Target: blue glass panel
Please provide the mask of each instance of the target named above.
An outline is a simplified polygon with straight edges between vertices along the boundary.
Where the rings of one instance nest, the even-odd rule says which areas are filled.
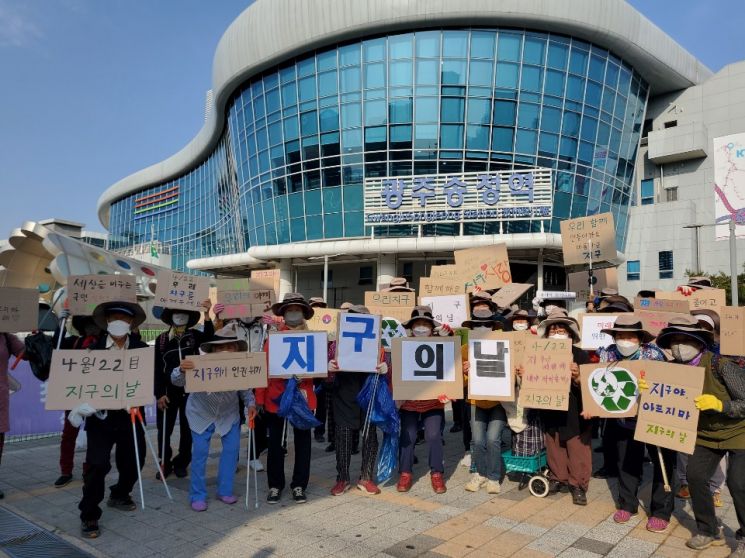
[[[584,90],[585,80],[581,78],[576,76],[570,75],[567,82],[567,98],[573,100],[578,101],[582,101],[584,94]]]
[[[493,78],[493,62],[489,60],[472,60],[470,63],[469,80],[469,84],[473,86],[491,86]]]
[[[344,198],[343,201],[345,211],[359,211],[363,209],[363,190],[361,185],[344,186],[343,193]]]
[[[337,187],[333,187],[331,188],[324,188],[323,192],[324,214],[340,212],[342,207],[341,188]]]
[[[360,63],[360,51],[361,51],[359,43],[353,43],[339,48],[340,66],[359,65]]]
[[[492,150],[497,151],[509,152],[513,151],[514,139],[514,128],[508,128],[494,127],[492,134]]]
[[[415,126],[415,148],[425,149],[436,148],[438,144],[438,128],[436,124],[428,124],[424,125],[420,124]]]
[[[348,212],[344,214],[345,232],[345,237],[363,236],[364,232],[363,212]]]
[[[563,218],[568,218],[569,216],[571,201],[571,195],[566,193],[560,192],[556,192],[554,199],[554,217]]]
[[[279,84],[278,75],[275,73],[264,76],[264,90],[267,91],[278,86]]]
[[[320,111],[320,128],[322,132],[333,131],[339,129],[339,112],[335,105],[334,107],[325,108]]]
[[[443,60],[441,65],[442,85],[466,85],[466,62],[463,60]]]
[[[563,118],[562,134],[570,136],[575,136],[579,133],[580,115],[573,112],[565,111]]]
[[[377,100],[375,101],[368,101],[365,105],[365,124],[368,126],[384,125],[387,121],[387,104],[385,100]]]
[[[380,88],[385,87],[386,83],[385,76],[385,63],[375,63],[365,65],[365,88],[368,89]]]
[[[362,115],[360,103],[348,103],[341,106],[341,121],[343,129],[362,126]]]
[[[539,105],[531,103],[525,103],[521,102],[518,113],[518,125],[525,128],[538,128],[539,116]]]
[[[294,65],[284,68],[280,69],[280,79],[283,84],[295,79],[296,75],[296,69]]]
[[[563,70],[567,68],[568,49],[566,45],[555,42],[553,37],[549,44],[547,60],[547,65],[552,68],[562,69]]]
[[[493,58],[495,50],[495,41],[496,35],[494,32],[482,31],[472,31],[471,36],[471,43],[470,56],[473,58]]]
[[[523,51],[523,62],[531,64],[544,65],[544,56],[546,44],[546,40],[534,37],[525,37]]]
[[[491,117],[491,101],[488,99],[469,98],[468,103],[468,110],[467,121],[470,123],[489,124]]]
[[[467,149],[482,150],[489,150],[489,134],[490,130],[489,126],[483,126],[469,125],[467,128],[467,136],[466,141]]]
[[[387,138],[387,128],[385,126],[365,128],[365,150],[376,150],[385,149],[385,146]]]
[[[501,125],[514,126],[516,118],[516,102],[499,100],[494,102],[493,121],[494,125]]]
[[[462,31],[455,31],[447,30],[443,32],[443,57],[450,58],[466,58],[467,56],[468,32]]]
[[[412,58],[413,50],[413,34],[407,34],[405,35],[396,35],[388,37],[389,52],[389,56],[391,59]]]
[[[519,61],[520,57],[521,41],[522,35],[500,32],[499,36],[498,45],[497,56],[500,61]]]
[[[570,72],[580,75],[585,75],[587,68],[587,64],[589,56],[587,52],[582,50],[578,50],[574,47],[571,52],[570,58],[569,67]]]
[[[415,118],[416,122],[438,122],[439,116],[439,99],[435,97],[415,97]]]
[[[443,97],[441,103],[441,122],[464,122],[464,116],[465,102],[463,98],[459,97]]]
[[[361,128],[350,130],[346,130],[342,131],[342,142],[344,153],[358,152],[362,150],[362,132]]]
[[[337,94],[338,88],[337,79],[338,81],[337,72],[335,71],[318,74],[318,82],[319,96],[323,97]]]
[[[304,201],[302,192],[298,192],[296,193],[290,194],[286,197],[288,197],[289,207],[289,215],[292,217],[300,217],[304,216],[305,212],[303,205]]]
[[[399,125],[390,127],[390,140],[392,149],[411,148],[412,128],[409,124],[403,126]]]
[[[528,66],[522,66],[522,73],[520,85],[521,90],[540,92],[542,88],[543,69],[538,67]]]
[[[416,60],[416,85],[439,85],[440,64],[439,60]]]
[[[274,89],[266,93],[266,99],[267,113],[272,113],[278,111],[280,108],[280,95],[278,89]]]
[[[363,43],[363,53],[365,62],[385,60],[385,56],[386,38],[379,38],[377,39],[368,40]]]
[[[585,103],[591,106],[596,107],[600,106],[601,93],[601,89],[599,85],[592,81],[588,81],[585,94]]]
[[[319,53],[317,57],[318,67],[318,71],[322,71],[331,69],[336,68],[337,64],[337,50],[331,50],[321,53]]]
[[[519,66],[516,64],[499,62],[497,65],[497,70],[496,83],[497,87],[513,88],[517,88],[518,80],[518,72]]]
[[[440,41],[441,35],[440,31],[426,31],[424,32],[418,32],[415,34],[416,52],[416,56],[426,58],[438,58],[440,55]]]
[[[615,88],[617,84],[619,73],[619,67],[611,63],[608,63],[606,71],[605,82],[609,87]]]
[[[398,60],[400,61],[390,62],[389,69],[390,72],[389,79],[391,86],[404,86],[411,85],[413,76],[412,73],[412,62],[409,60]]]
[[[408,123],[412,122],[413,112],[412,102],[411,99],[395,99],[390,102],[389,107],[389,117],[391,123]]]
[[[546,78],[545,93],[550,95],[563,96],[564,94],[564,84],[566,76],[564,73],[552,70],[546,70]]]
[[[589,72],[588,74],[590,79],[600,82],[603,82],[605,75],[605,59],[594,55],[590,58]]]
[[[302,113],[300,117],[301,121],[301,127],[302,135],[305,136],[313,135],[318,133],[318,118],[317,111],[307,111],[309,112]]]
[[[597,126],[598,122],[596,118],[589,117],[585,115],[582,121],[581,132],[581,139],[590,142],[594,142],[597,130]]]
[[[319,189],[314,190],[306,191],[304,195],[305,211],[305,215],[319,215],[322,213],[321,198],[321,190]]]
[[[541,132],[540,137],[539,147],[539,151],[550,156],[555,156],[558,152],[558,135]]]
[[[297,104],[297,98],[296,83],[293,81],[282,86],[282,95],[283,107],[287,108],[288,107]]]
[[[463,149],[463,139],[464,125],[453,125],[449,124],[447,125],[442,125],[440,134],[441,142],[440,147],[444,149]]]
[[[360,80],[360,71],[359,67],[348,67],[341,70],[341,90],[343,93],[360,90],[361,85]]]
[[[607,87],[603,87],[603,96],[601,108],[609,113],[613,113],[613,109],[615,100],[615,95],[613,91]]]
[[[306,241],[305,228],[305,218],[296,218],[290,220],[290,231],[292,242]]]
[[[287,220],[282,221],[276,221],[277,239],[278,243],[286,243],[290,242],[289,224]]]
[[[278,123],[271,124],[268,129],[269,135],[269,141],[270,145],[276,145],[282,142],[282,125],[279,121]]]
[[[561,111],[557,109],[546,107],[544,107],[541,122],[541,130],[557,133],[560,131],[561,121]]]
[[[569,138],[565,136],[562,136],[559,155],[563,158],[573,160],[576,158],[577,150],[577,140],[573,138]]]
[[[343,235],[343,223],[342,219],[343,217],[342,213],[327,214],[326,213],[323,220],[324,226],[324,234],[325,238],[341,238]]]
[[[312,76],[301,79],[298,83],[299,85],[299,97],[300,101],[308,101],[314,99],[316,96],[316,87],[315,76]]]

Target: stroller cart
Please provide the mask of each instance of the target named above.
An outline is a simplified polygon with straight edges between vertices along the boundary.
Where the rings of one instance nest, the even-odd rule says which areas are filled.
[[[540,420],[540,415],[534,410],[525,410],[519,425],[515,423],[511,424],[513,431],[511,450],[503,451],[502,456],[505,465],[505,469],[508,474],[518,475],[519,480],[519,491],[528,487],[531,494],[537,497],[547,497],[549,490],[549,483],[547,461],[543,440],[543,430]]]

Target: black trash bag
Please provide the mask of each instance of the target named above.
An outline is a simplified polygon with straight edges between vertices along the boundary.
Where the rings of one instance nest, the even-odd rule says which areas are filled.
[[[39,332],[28,335],[25,339],[25,357],[28,361],[35,377],[43,382],[48,380],[50,373],[50,368],[54,344],[52,338],[42,332]]]

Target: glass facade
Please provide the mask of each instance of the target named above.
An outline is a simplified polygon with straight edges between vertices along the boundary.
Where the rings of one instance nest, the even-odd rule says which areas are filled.
[[[172,243],[175,267],[183,267],[184,260],[245,250],[248,246],[355,237],[371,234],[363,223],[363,184],[366,177],[448,174],[539,166],[554,169],[554,216],[547,229],[558,234],[560,219],[610,211],[615,214],[618,249],[624,248],[636,153],[646,107],[647,85],[631,67],[603,48],[565,36],[510,29],[444,29],[382,36],[320,50],[251,79],[235,93],[227,109],[225,133],[216,151],[205,163],[180,178],[139,193],[112,205],[110,229],[114,246],[146,241],[154,228],[157,240]],[[180,200],[159,214],[135,213],[135,199],[167,190],[178,184]],[[464,234],[499,233],[499,223],[467,223]],[[504,224],[504,233],[539,231],[541,223],[528,221]],[[376,236],[415,235],[412,226],[379,226]],[[457,235],[456,224],[424,225],[424,235]]]

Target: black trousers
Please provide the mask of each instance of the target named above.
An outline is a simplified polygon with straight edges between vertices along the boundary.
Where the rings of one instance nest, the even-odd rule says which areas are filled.
[[[170,403],[164,412],[158,408],[156,412],[158,451],[160,460],[165,473],[169,474],[173,468],[187,468],[191,461],[192,441],[191,432],[186,415],[186,410],[187,395],[169,396]],[[171,445],[171,438],[175,425],[177,417],[179,418],[179,443],[178,454],[174,459]],[[163,437],[165,433],[165,456],[161,455],[163,447]],[[163,433],[163,416],[165,412],[166,429]]]
[[[269,441],[267,463],[267,478],[269,488],[276,488],[281,490],[285,488],[284,454],[282,443],[282,437],[285,419],[274,413],[266,412],[265,418],[269,435]],[[311,450],[311,430],[301,430],[293,427],[288,423],[287,428],[293,428],[295,459],[291,484],[291,488],[301,487],[305,490],[309,482]]]
[[[326,432],[326,425],[327,405],[326,401],[327,391],[326,383],[324,379],[320,379],[316,378],[313,382],[316,393],[317,404],[316,417],[321,424],[313,430],[316,436],[323,436]]]
[[[610,472],[616,472],[620,457],[618,453],[618,438],[624,434],[620,431],[624,429],[618,425],[617,419],[605,419],[602,434],[603,467]]]
[[[111,451],[116,445],[115,460],[119,476],[118,482],[110,487],[110,495],[114,498],[128,498],[138,478],[137,467],[143,468],[146,454],[144,432],[140,423],[136,423],[136,437],[139,454],[139,465],[136,461],[133,432],[129,414],[125,411],[109,411],[109,416],[103,420],[90,416],[86,421],[87,443],[86,463],[88,469],[84,472],[83,496],[79,504],[80,516],[82,521],[97,520],[103,515],[100,506],[105,494],[105,477],[111,469]]]
[[[617,426],[614,434],[616,451],[618,458],[617,465],[606,463],[606,467],[612,466],[618,468],[618,501],[620,509],[633,513],[637,513],[639,504],[637,495],[643,474],[644,452],[648,449],[653,465],[653,472],[651,498],[649,509],[649,516],[669,521],[673,511],[675,490],[673,486],[671,492],[665,492],[661,465],[657,452],[657,447],[634,440],[634,431]],[[675,479],[676,452],[665,448],[661,448],[668,481],[674,483]]]
[[[688,458],[687,478],[691,496],[692,506],[699,533],[710,536],[716,536],[718,532],[718,523],[709,483],[722,457],[728,455],[728,464],[726,478],[726,483],[732,497],[739,525],[737,535],[738,539],[745,537],[745,450],[733,450],[715,449],[696,445],[693,455]]]
[[[352,451],[359,443],[360,431],[337,424],[335,428],[335,441],[337,476],[337,481],[350,481],[350,467]],[[362,458],[360,479],[374,481],[374,475],[377,457],[378,447],[377,431],[375,427],[371,425],[365,438],[362,442],[362,448],[361,450]],[[355,443],[355,437],[358,439]]]
[[[471,425],[471,404],[465,399],[462,408],[461,424],[462,426],[462,439],[465,451],[470,453],[471,449],[472,434]],[[452,412],[456,412],[454,408]]]

